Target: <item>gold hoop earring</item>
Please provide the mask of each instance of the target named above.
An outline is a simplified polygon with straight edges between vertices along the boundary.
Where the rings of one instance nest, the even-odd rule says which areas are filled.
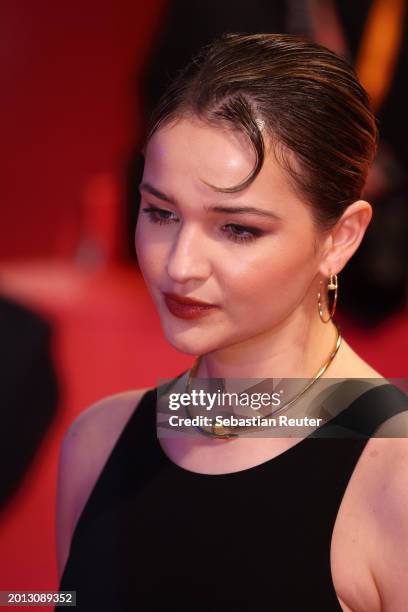
[[[330,278],[329,282],[327,286],[327,299],[329,311],[329,317],[325,319],[323,314],[321,298],[321,293],[319,290],[318,297],[318,307],[319,315],[321,319],[324,323],[328,323],[333,318],[336,308],[338,293],[338,279],[336,274],[330,274]],[[334,291],[333,297],[333,301],[330,309],[330,292]],[[324,281],[320,281],[321,286]]]

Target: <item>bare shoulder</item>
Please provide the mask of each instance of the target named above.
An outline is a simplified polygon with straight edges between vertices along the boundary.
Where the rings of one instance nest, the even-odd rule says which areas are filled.
[[[129,419],[139,404],[142,396],[152,388],[144,388],[119,393],[103,398],[89,406],[74,419],[65,433],[61,446],[59,460],[57,490],[57,508],[56,527],[58,564],[59,574],[61,576],[68,556],[71,539],[76,523],[97,480],[115,444]]]
[[[390,452],[400,445],[404,446],[406,441],[408,441],[408,399],[402,391],[399,399],[395,401],[401,402],[401,410],[384,421],[376,431],[375,436],[369,441],[368,448],[374,447],[376,444],[375,440],[382,438],[391,438],[395,440],[389,445],[379,442],[385,448],[389,448]],[[345,342],[344,343],[342,358],[343,358],[342,364],[344,376],[350,378],[372,379],[369,385],[378,386],[394,384],[373,368],[366,362]],[[399,443],[395,441],[398,437],[401,439]],[[373,406],[374,409],[380,406]]]
[[[152,388],[142,388],[144,389],[131,390],[122,392],[109,396],[103,398],[95,402],[84,410],[73,420],[65,434],[63,444],[76,442],[86,437],[88,443],[98,443],[91,447],[95,453],[103,453],[112,442],[115,442],[118,436],[133,412],[137,407],[142,396]]]

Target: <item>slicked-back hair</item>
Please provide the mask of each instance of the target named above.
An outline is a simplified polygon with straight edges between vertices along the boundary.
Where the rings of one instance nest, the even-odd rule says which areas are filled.
[[[263,167],[266,149],[265,135],[272,146],[277,159],[284,167],[295,191],[311,208],[316,226],[326,230],[334,225],[348,205],[360,198],[370,166],[376,153],[378,133],[375,117],[371,111],[368,96],[350,65],[333,52],[307,39],[284,34],[234,34],[225,35],[203,48],[169,85],[151,116],[146,143],[158,129],[181,118],[194,117],[210,125],[237,130],[245,135],[256,156],[256,162],[249,176],[239,184],[224,188],[213,186],[216,190],[229,193],[241,191],[251,184]]]

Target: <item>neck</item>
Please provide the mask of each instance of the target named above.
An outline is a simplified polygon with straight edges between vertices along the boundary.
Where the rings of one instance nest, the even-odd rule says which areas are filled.
[[[310,378],[316,375],[322,366],[328,359],[334,348],[337,335],[336,327],[331,321],[326,324],[322,322],[318,315],[313,318],[308,318],[297,315],[277,326],[245,341],[207,353],[201,357],[199,366],[195,376],[200,378]],[[324,376],[331,376],[331,370],[329,366]]]

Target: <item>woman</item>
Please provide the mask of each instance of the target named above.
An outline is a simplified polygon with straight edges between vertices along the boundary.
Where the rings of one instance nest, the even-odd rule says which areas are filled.
[[[352,351],[333,322],[339,274],[358,247],[373,214],[369,203],[359,198],[376,149],[377,131],[365,94],[351,68],[333,53],[311,42],[284,35],[226,35],[203,50],[170,87],[155,112],[144,150],[145,163],[135,244],[142,273],[158,308],[167,340],[180,351],[199,356],[193,368],[170,383],[170,387],[190,391],[196,379],[306,379],[306,387],[282,407],[287,414],[313,415],[318,380],[374,379],[375,385],[346,404],[338,391],[331,393],[341,404],[338,414],[306,436],[236,436],[231,428],[196,427],[194,436],[163,436],[158,442],[156,423],[156,389],[132,391],[105,398],[80,415],[65,436],[61,454],[58,507],[60,590],[75,590],[80,610],[297,610],[405,611],[408,591],[404,577],[408,568],[407,445],[404,439],[392,439],[407,422],[406,397]],[[348,436],[322,439],[335,426]]]

